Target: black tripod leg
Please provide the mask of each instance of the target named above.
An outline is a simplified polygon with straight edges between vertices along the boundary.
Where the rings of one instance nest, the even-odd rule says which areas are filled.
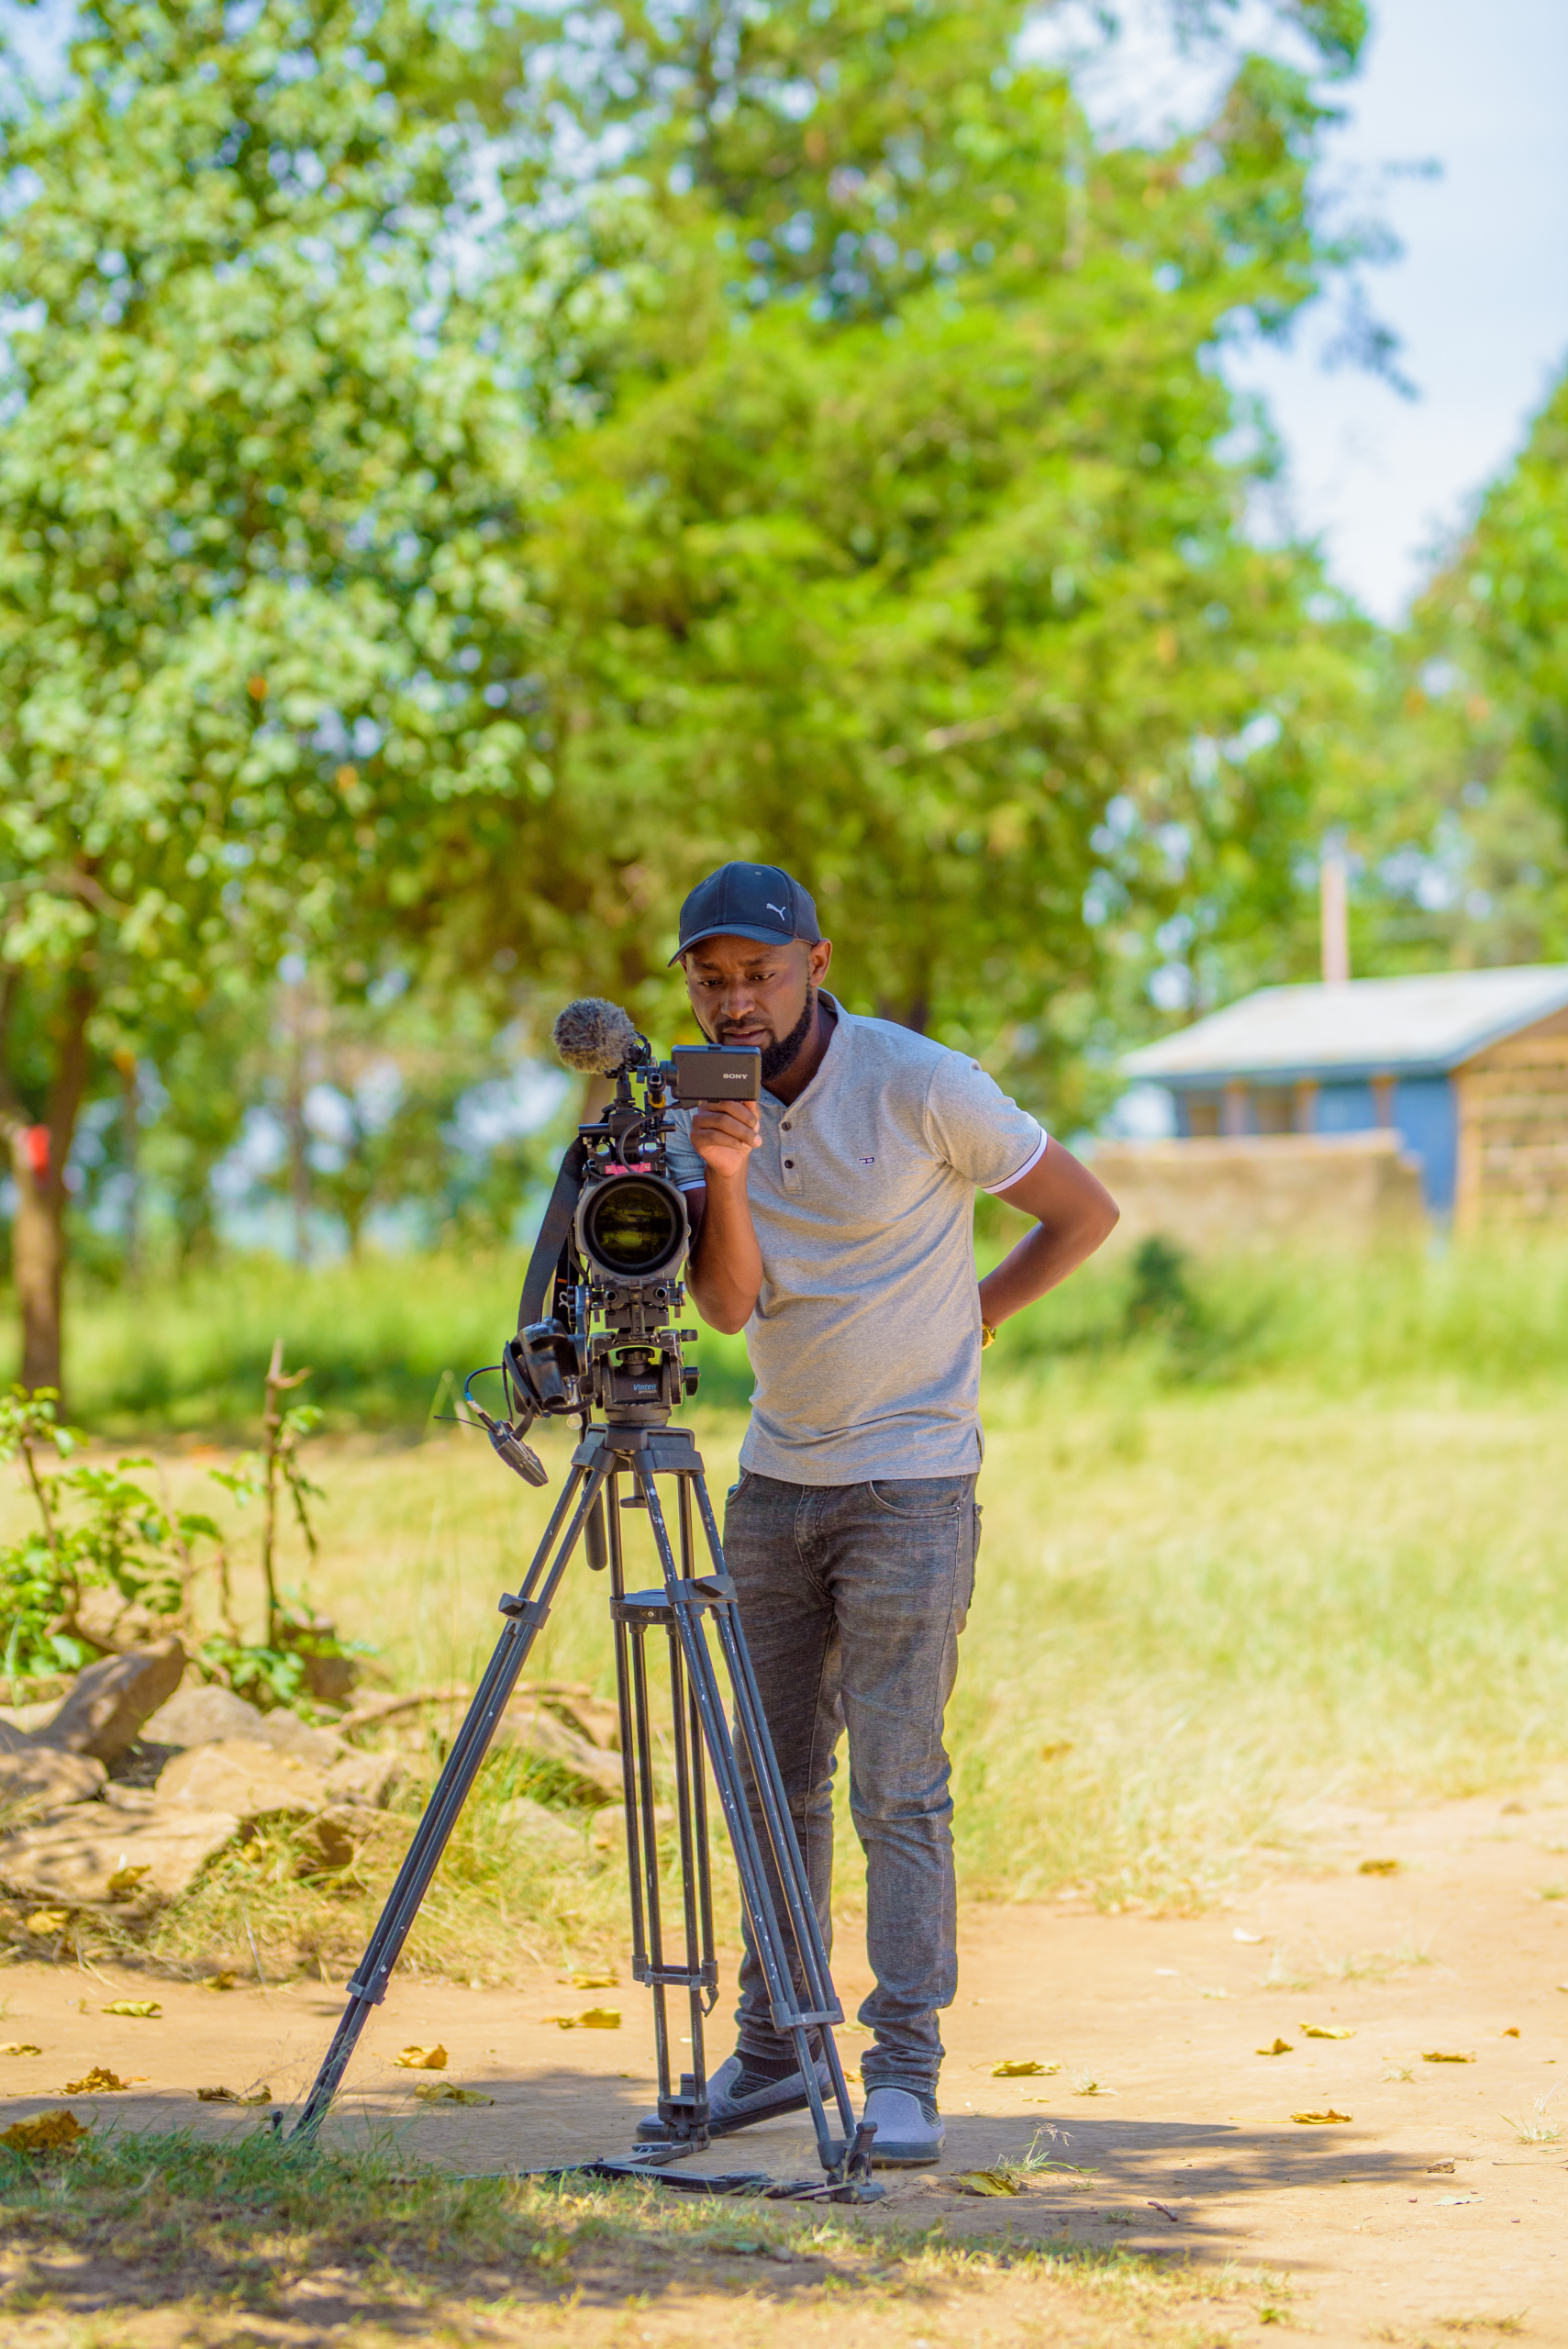
[[[701,1474],[691,1471],[719,1578],[717,1590],[679,1575],[651,1470],[639,1458],[635,1469],[660,1553],[673,1617],[730,1838],[755,1949],[768,1988],[774,2027],[794,2043],[825,2171],[836,2178],[859,2141],[846,2084],[834,2049],[828,2064],[845,2137],[834,2141],[817,2083],[812,2039],[818,2036],[825,2051],[832,2047],[831,2025],[842,2021],[776,1763],[739,1627]],[[803,2004],[778,1916],[702,1619],[710,1605],[718,1615],[720,1643],[734,1687],[737,1713],[754,1785],[758,1791],[806,1997]]]
[[[612,1457],[606,1453],[591,1470],[574,1467],[518,1594],[500,1602],[507,1621],[450,1751],[363,1956],[349,1986],[349,2002],[292,2136],[314,2137],[332,2101],[370,2012],[383,1998],[390,1977],[513,1689],[609,1470]],[[560,1531],[570,1514],[571,1524],[563,1541]]]

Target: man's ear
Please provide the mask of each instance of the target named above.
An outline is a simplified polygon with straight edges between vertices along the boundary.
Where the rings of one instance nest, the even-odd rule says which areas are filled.
[[[833,950],[830,941],[822,940],[811,945],[808,950],[808,963],[811,983],[819,986],[828,969]]]

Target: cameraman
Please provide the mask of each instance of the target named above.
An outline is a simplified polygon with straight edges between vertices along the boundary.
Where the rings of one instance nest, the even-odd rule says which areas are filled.
[[[821,986],[832,955],[806,892],[780,868],[730,863],[693,890],[682,908],[678,952],[696,1020],[711,1041],[762,1048],[762,1102],[724,1102],[679,1114],[669,1165],[687,1195],[695,1237],[688,1285],[710,1327],[745,1334],[757,1386],[725,1524],[726,1555],[825,1938],[829,1941],[835,1749],[848,1729],[851,1815],[867,1860],[867,1950],[877,1985],[859,2011],[875,2038],[861,2066],[880,2165],[922,2165],[940,2154],[939,2011],[957,1995],[956,1907],[943,1718],[973,1587],[978,1531],[979,1361],[997,1325],[1073,1272],[1108,1236],[1118,1212],[1101,1185],[967,1056],[891,1022],[848,1014]],[[802,2109],[806,2099],[792,2048],[773,2032],[765,1986],[747,1933],[734,2052],[710,2081],[712,2119],[727,2131]],[[976,1286],[972,1212],[977,1186],[1034,1217],[1037,1227]],[[664,2133],[653,2116],[638,2132],[645,2143]]]

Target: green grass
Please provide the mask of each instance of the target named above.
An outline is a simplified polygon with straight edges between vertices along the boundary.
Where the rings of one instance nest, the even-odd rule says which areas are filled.
[[[1431,1796],[1518,1785],[1568,1756],[1568,1452],[1562,1440],[1563,1250],[1195,1275],[1188,1304],[1128,1340],[1129,1267],[1087,1276],[986,1356],[984,1542],[951,1720],[961,1868],[968,1897],[1037,1898],[1078,1886],[1102,1905],[1202,1906],[1257,1871],[1316,1862],[1307,1807],[1318,1798]],[[313,1458],[329,1494],[312,1594],[396,1685],[473,1681],[553,1500],[508,1476],[480,1441],[432,1424],[323,1439]],[[624,1937],[624,1864],[615,1848],[542,1865],[517,1848],[500,1808],[526,1781],[505,1755],[489,1770],[411,1950],[413,1963],[495,1981],[531,1957],[587,1962]],[[225,1856],[197,1896],[155,1928],[153,1954],[182,1971],[248,1954],[249,1923],[269,1965],[340,1968],[356,1954],[393,1859],[370,1854],[351,1877],[297,1881],[298,1852],[283,1830]],[[336,1364],[340,1395],[370,1328],[421,1332],[426,1371],[496,1286],[487,1273],[406,1267],[395,1317],[384,1271],[332,1274],[301,1291],[283,1273],[238,1275],[255,1343],[283,1327],[293,1358]],[[609,1690],[610,1646],[599,1581],[583,1572],[570,1577],[529,1669]],[[709,1406],[695,1415],[716,1495],[732,1479],[742,1414]],[[149,1353],[195,1344],[193,1301],[145,1307]],[[189,1442],[168,1464],[181,1498],[215,1497]],[[411,1817],[435,1765],[417,1749],[400,1801]],[[840,1905],[854,1909],[861,1873],[845,1823]],[[550,1429],[540,1442],[558,1492],[568,1437]],[[19,1494],[0,1502],[0,1531],[21,1520]],[[93,1373],[113,1387],[115,1354],[106,1346]]]
[[[637,2187],[573,2188],[514,2178],[463,2179],[410,2165],[393,2136],[369,2154],[303,2155],[262,2132],[212,2139],[106,2130],[66,2154],[25,2157],[0,2147],[0,2300],[16,2341],[47,2340],[63,2349],[123,2349],[126,2343],[335,2339],[625,2343],[639,2314],[689,2324],[677,2337],[748,2349],[763,2341],[865,2343],[916,2337],[923,2322],[973,2321],[990,2288],[1028,2311],[1029,2339],[1045,2323],[1092,2349],[1162,2340],[1186,2343],[1194,2317],[1240,2311],[1241,2282],[1106,2248],[1028,2245],[997,2233],[948,2243],[942,2225],[902,2226],[884,2214],[787,2210],[761,2202],[699,2204]]]
[[[1568,1384],[1568,1244],[1561,1240],[1319,1259],[1253,1254],[1183,1268],[1184,1296],[1146,1297],[1141,1316],[1133,1252],[1117,1250],[1003,1330],[991,1367],[1029,1378],[1062,1368],[1099,1387],[1224,1388],[1286,1378],[1326,1396],[1369,1387],[1507,1396]],[[239,1259],[178,1282],[150,1281],[138,1293],[77,1286],[67,1311],[67,1375],[72,1411],[101,1432],[237,1431],[253,1424],[272,1339],[284,1336],[289,1361],[313,1366],[309,1392],[337,1427],[419,1430],[473,1366],[495,1360],[514,1322],[523,1261],[516,1252],[487,1258],[451,1253],[422,1258],[367,1257],[306,1273],[271,1258]],[[705,1401],[739,1408],[751,1392],[743,1342],[704,1332],[697,1349]],[[988,1263],[1019,1233],[1021,1221],[987,1203],[980,1252]],[[8,1325],[0,1335],[0,1377],[9,1375],[16,1340]]]

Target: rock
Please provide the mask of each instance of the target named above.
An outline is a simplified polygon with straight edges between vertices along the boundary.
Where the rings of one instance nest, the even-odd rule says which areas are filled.
[[[179,1685],[185,1664],[185,1651],[177,1638],[172,1637],[155,1646],[106,1659],[82,1671],[57,1713],[36,1741],[65,1752],[88,1754],[106,1764],[116,1759],[133,1744],[145,1721],[171,1698]]]
[[[82,1805],[0,1841],[0,1879],[8,1888],[74,1907],[113,1905],[127,1898],[171,1900],[186,1891],[207,1861],[239,1834],[239,1821],[235,1816],[189,1809],[143,1820]]]
[[[327,1791],[334,1802],[357,1804],[375,1810],[384,1808],[403,1775],[402,1761],[395,1754],[354,1752],[346,1748],[327,1773]]]
[[[30,1738],[37,1736],[39,1731],[51,1721],[60,1709],[64,1698],[63,1694],[12,1707],[0,1708],[0,1724],[17,1731]]]
[[[585,1843],[581,1831],[532,1798],[525,1796],[509,1800],[501,1807],[497,1816],[502,1824],[528,1849],[543,1856],[582,1859]]]
[[[127,1600],[117,1588],[100,1586],[83,1592],[74,1611],[72,1625],[91,1645],[110,1653],[123,1653],[154,1645],[168,1625],[140,1604]]]
[[[314,1728],[284,1708],[261,1716],[258,1728],[245,1733],[283,1752],[290,1753],[325,1770],[333,1767],[337,1761],[353,1750],[329,1731]]]
[[[513,1705],[503,1717],[495,1733],[495,1742],[521,1747],[558,1765],[571,1782],[573,1798],[588,1806],[617,1803],[622,1800],[623,1786],[620,1764],[542,1707]]]
[[[590,1843],[596,1852],[626,1854],[626,1838],[624,1809],[613,1810],[606,1809],[600,1810],[594,1819],[590,1831]],[[661,1834],[673,1831],[677,1823],[673,1809],[656,1803],[654,1812],[655,1830]]]
[[[255,1735],[265,1719],[258,1709],[222,1685],[185,1681],[173,1696],[143,1723],[140,1734],[147,1742],[182,1749],[216,1742],[219,1739]]]
[[[400,1852],[411,1837],[415,1821],[392,1817],[358,1804],[332,1805],[308,1821],[300,1835],[306,1861],[300,1872],[306,1875],[346,1867],[368,1843]]]
[[[64,1753],[20,1741],[17,1749],[0,1748],[0,1811],[9,1818],[28,1815],[45,1808],[90,1800],[106,1786],[104,1764],[89,1756]]]
[[[620,1723],[617,1707],[608,1701],[591,1697],[546,1695],[542,1700],[549,1710],[597,1749],[617,1753],[620,1752]]]
[[[177,1755],[161,1773],[155,1790],[155,1816],[171,1816],[184,1809],[228,1812],[246,1824],[265,1817],[307,1817],[326,1809],[331,1799],[325,1774],[302,1758],[250,1738],[237,1738],[195,1748]]]

